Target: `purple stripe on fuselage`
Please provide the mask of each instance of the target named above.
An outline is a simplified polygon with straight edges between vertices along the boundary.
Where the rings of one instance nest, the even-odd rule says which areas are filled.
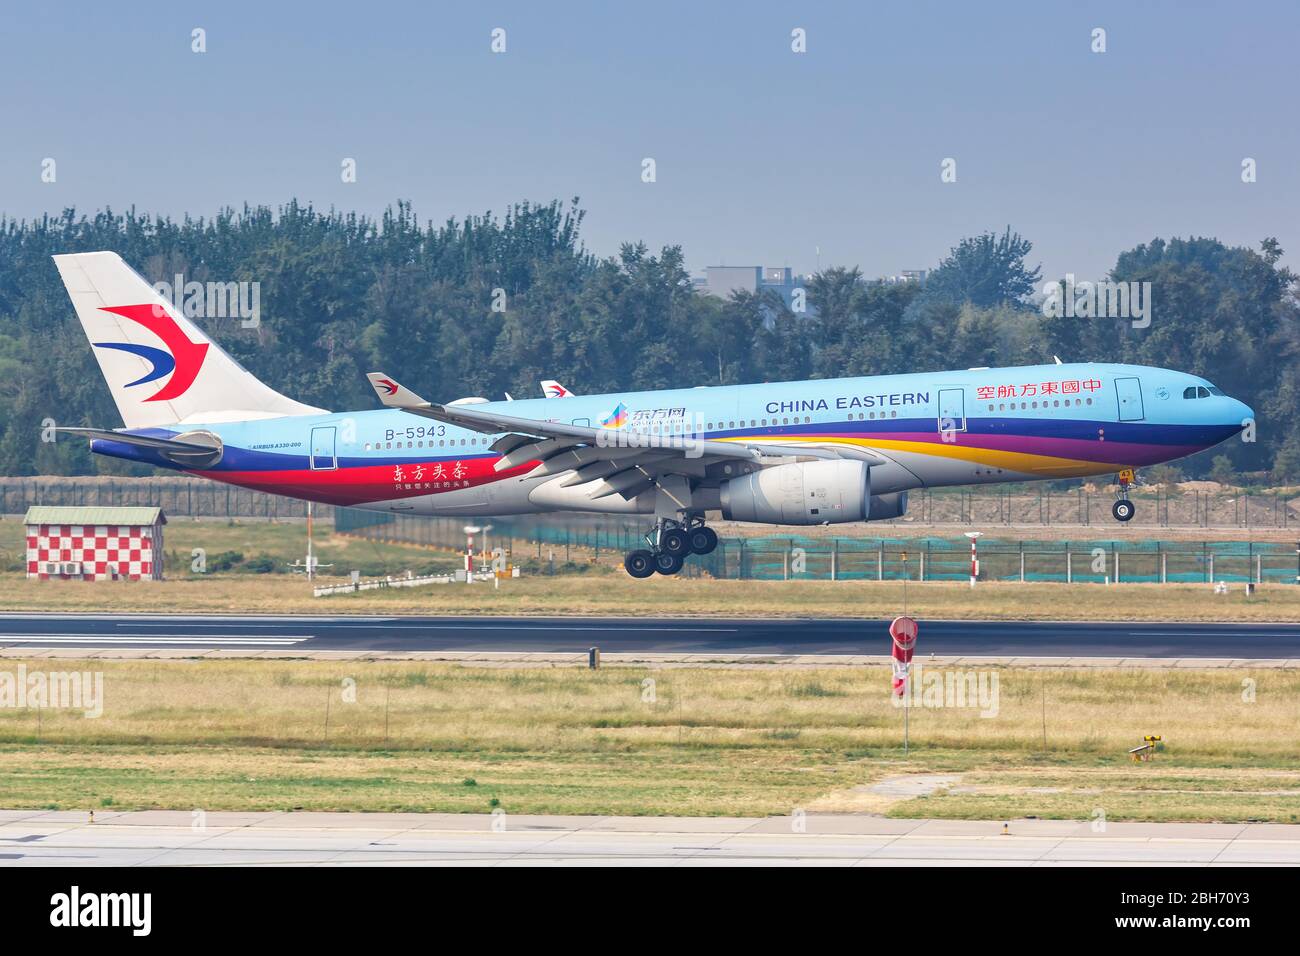
[[[954,440],[946,443],[939,434],[931,432],[888,432],[884,433],[835,433],[822,436],[826,440],[899,441],[950,447],[977,448],[1023,454],[1047,456],[1085,462],[1119,463],[1137,465],[1161,461],[1194,453],[1204,447],[1197,445],[1153,445],[1146,443],[1111,440],[1056,438],[1040,436],[954,433]]]

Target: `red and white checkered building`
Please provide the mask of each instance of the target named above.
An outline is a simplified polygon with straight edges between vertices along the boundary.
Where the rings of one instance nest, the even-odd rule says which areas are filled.
[[[41,580],[161,580],[163,576],[163,525],[167,522],[160,508],[140,507],[54,507],[36,506],[29,509],[25,518],[27,578]]]

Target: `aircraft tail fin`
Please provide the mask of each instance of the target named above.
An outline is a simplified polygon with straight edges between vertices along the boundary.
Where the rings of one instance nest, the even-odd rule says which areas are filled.
[[[325,411],[290,399],[267,386],[240,365],[112,251],[53,256],[55,262],[126,428],[166,427],[180,423],[205,423],[321,413]]]
[[[369,372],[367,377],[381,402],[388,407],[396,408],[429,407],[430,403],[412,391],[381,372]]]
[[[545,398],[555,398],[570,397],[576,394],[555,380],[542,380],[540,384]]]

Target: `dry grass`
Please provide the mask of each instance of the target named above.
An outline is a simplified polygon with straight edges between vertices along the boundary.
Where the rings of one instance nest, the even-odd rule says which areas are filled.
[[[724,581],[656,577],[638,582],[620,573],[592,579],[579,576],[529,577],[505,581],[498,592],[489,585],[444,585],[313,598],[306,580],[284,575],[208,575],[198,578],[142,583],[28,582],[21,574],[0,575],[0,610],[210,613],[268,612],[326,614],[543,614],[771,617],[834,617],[883,618],[895,616],[904,604],[902,582],[822,581]],[[986,582],[973,590],[960,582],[911,583],[906,589],[909,612],[922,618],[1057,620],[1300,621],[1300,588],[1284,585],[1265,586],[1248,599],[1240,585],[1226,595],[1217,595],[1206,585],[1120,585]]]
[[[104,672],[104,716],[90,720],[75,712],[0,708],[0,806],[250,809],[475,810],[501,806],[512,812],[739,815],[783,814],[794,808],[863,809],[862,789],[888,775],[927,771],[962,772],[964,789],[904,802],[874,801],[870,808],[902,815],[1087,817],[1099,806],[1113,819],[1300,819],[1300,740],[1300,672],[998,669],[997,715],[983,718],[975,708],[913,708],[910,756],[901,754],[902,713],[890,704],[886,668],[787,670],[506,669],[410,662],[135,661],[28,661],[27,668],[100,669]],[[1146,733],[1163,734],[1167,749],[1154,762],[1134,767],[1124,753]],[[1242,699],[1245,679],[1255,681],[1255,700]],[[0,672],[16,673],[20,661],[8,660]]]

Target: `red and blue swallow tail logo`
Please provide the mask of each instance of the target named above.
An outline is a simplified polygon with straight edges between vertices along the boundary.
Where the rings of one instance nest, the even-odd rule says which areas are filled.
[[[153,334],[166,346],[166,350],[132,343],[94,343],[96,347],[114,349],[138,355],[153,366],[147,374],[125,386],[129,387],[157,380],[171,373],[171,378],[158,392],[142,401],[163,401],[180,397],[190,388],[202,367],[209,343],[195,343],[189,340],[173,318],[160,307],[149,304],[115,307],[101,307],[101,311],[110,312],[136,322]]]

